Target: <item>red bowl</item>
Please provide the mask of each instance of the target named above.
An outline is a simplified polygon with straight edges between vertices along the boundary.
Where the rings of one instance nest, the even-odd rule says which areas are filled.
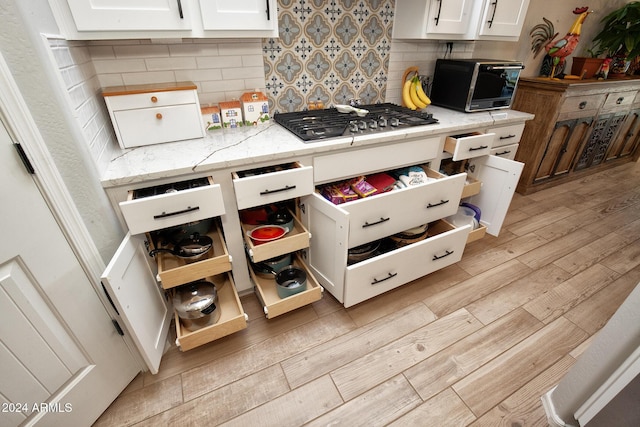
[[[288,231],[288,229],[284,227],[276,225],[265,225],[254,228],[246,233],[253,241],[256,245],[276,240],[284,236]]]

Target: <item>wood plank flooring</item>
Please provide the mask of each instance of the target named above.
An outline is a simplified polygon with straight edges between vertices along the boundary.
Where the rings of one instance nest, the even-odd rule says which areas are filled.
[[[249,318],[248,329],[185,353],[172,347],[164,357],[158,375],[141,373],[97,421],[95,426],[298,426],[302,425],[395,426],[547,426],[539,397],[557,383],[640,280],[640,164],[631,163],[527,196],[516,194],[499,238],[488,236],[467,246],[461,262],[346,310],[326,292],[321,301],[268,321],[254,295],[243,296],[242,303]]]

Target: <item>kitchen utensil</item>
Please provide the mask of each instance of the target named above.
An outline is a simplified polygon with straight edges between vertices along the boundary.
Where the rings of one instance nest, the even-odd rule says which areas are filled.
[[[266,223],[269,225],[277,225],[281,226],[285,228],[289,231],[293,229],[294,222],[293,217],[288,210],[284,209],[279,209],[275,211],[268,214]]]
[[[479,207],[470,203],[466,202],[462,202],[461,204],[460,202],[460,206],[464,206],[469,208],[473,210],[475,219],[479,222],[481,218],[481,211]]]
[[[277,225],[265,225],[263,226],[259,226],[247,232],[247,235],[251,238],[255,245],[257,245],[273,241],[278,239],[284,236],[290,229]]]
[[[280,298],[284,298],[304,291],[307,287],[307,276],[305,271],[294,266],[287,266],[279,271],[276,276],[276,287],[277,293]]]
[[[165,248],[158,248],[150,251],[149,256],[154,257],[157,253],[162,252],[170,253],[175,256],[188,261],[195,261],[205,256],[213,248],[213,240],[208,236],[202,236],[197,233],[195,233],[188,237],[181,239],[178,243],[174,245],[173,249]]]
[[[285,267],[291,265],[292,261],[292,257],[290,253],[281,256],[272,258],[258,263],[251,263],[252,268],[258,277],[270,279],[275,279],[276,274],[272,274],[278,272]]]
[[[220,319],[221,311],[218,305],[218,299],[216,287],[214,284],[205,280],[199,280],[176,288],[173,297],[173,304],[183,326],[190,331],[194,331],[206,326],[214,324]]]
[[[161,237],[169,241],[174,242],[180,241],[184,238],[195,234],[206,235],[213,225],[214,218],[206,218],[208,219],[199,220],[160,230],[158,233]]]

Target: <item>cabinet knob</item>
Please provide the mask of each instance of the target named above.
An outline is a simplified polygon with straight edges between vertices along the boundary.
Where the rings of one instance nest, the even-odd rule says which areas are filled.
[[[158,102],[158,98],[156,96],[152,96],[151,99],[152,102],[154,103]]]
[[[585,109],[587,105],[587,103],[588,102],[584,101],[580,103],[579,106],[580,109]]]
[[[618,105],[622,103],[624,101],[624,97],[620,97],[616,100],[616,104],[618,104]]]
[[[156,116],[157,119],[160,120],[163,118],[163,117],[161,113],[157,113]]]

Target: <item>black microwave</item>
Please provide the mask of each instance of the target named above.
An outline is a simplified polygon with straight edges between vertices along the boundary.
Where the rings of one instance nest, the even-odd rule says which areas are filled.
[[[509,108],[514,97],[521,70],[524,69],[522,62],[479,59],[438,59],[436,63],[430,97],[432,104],[460,111],[469,112]]]

